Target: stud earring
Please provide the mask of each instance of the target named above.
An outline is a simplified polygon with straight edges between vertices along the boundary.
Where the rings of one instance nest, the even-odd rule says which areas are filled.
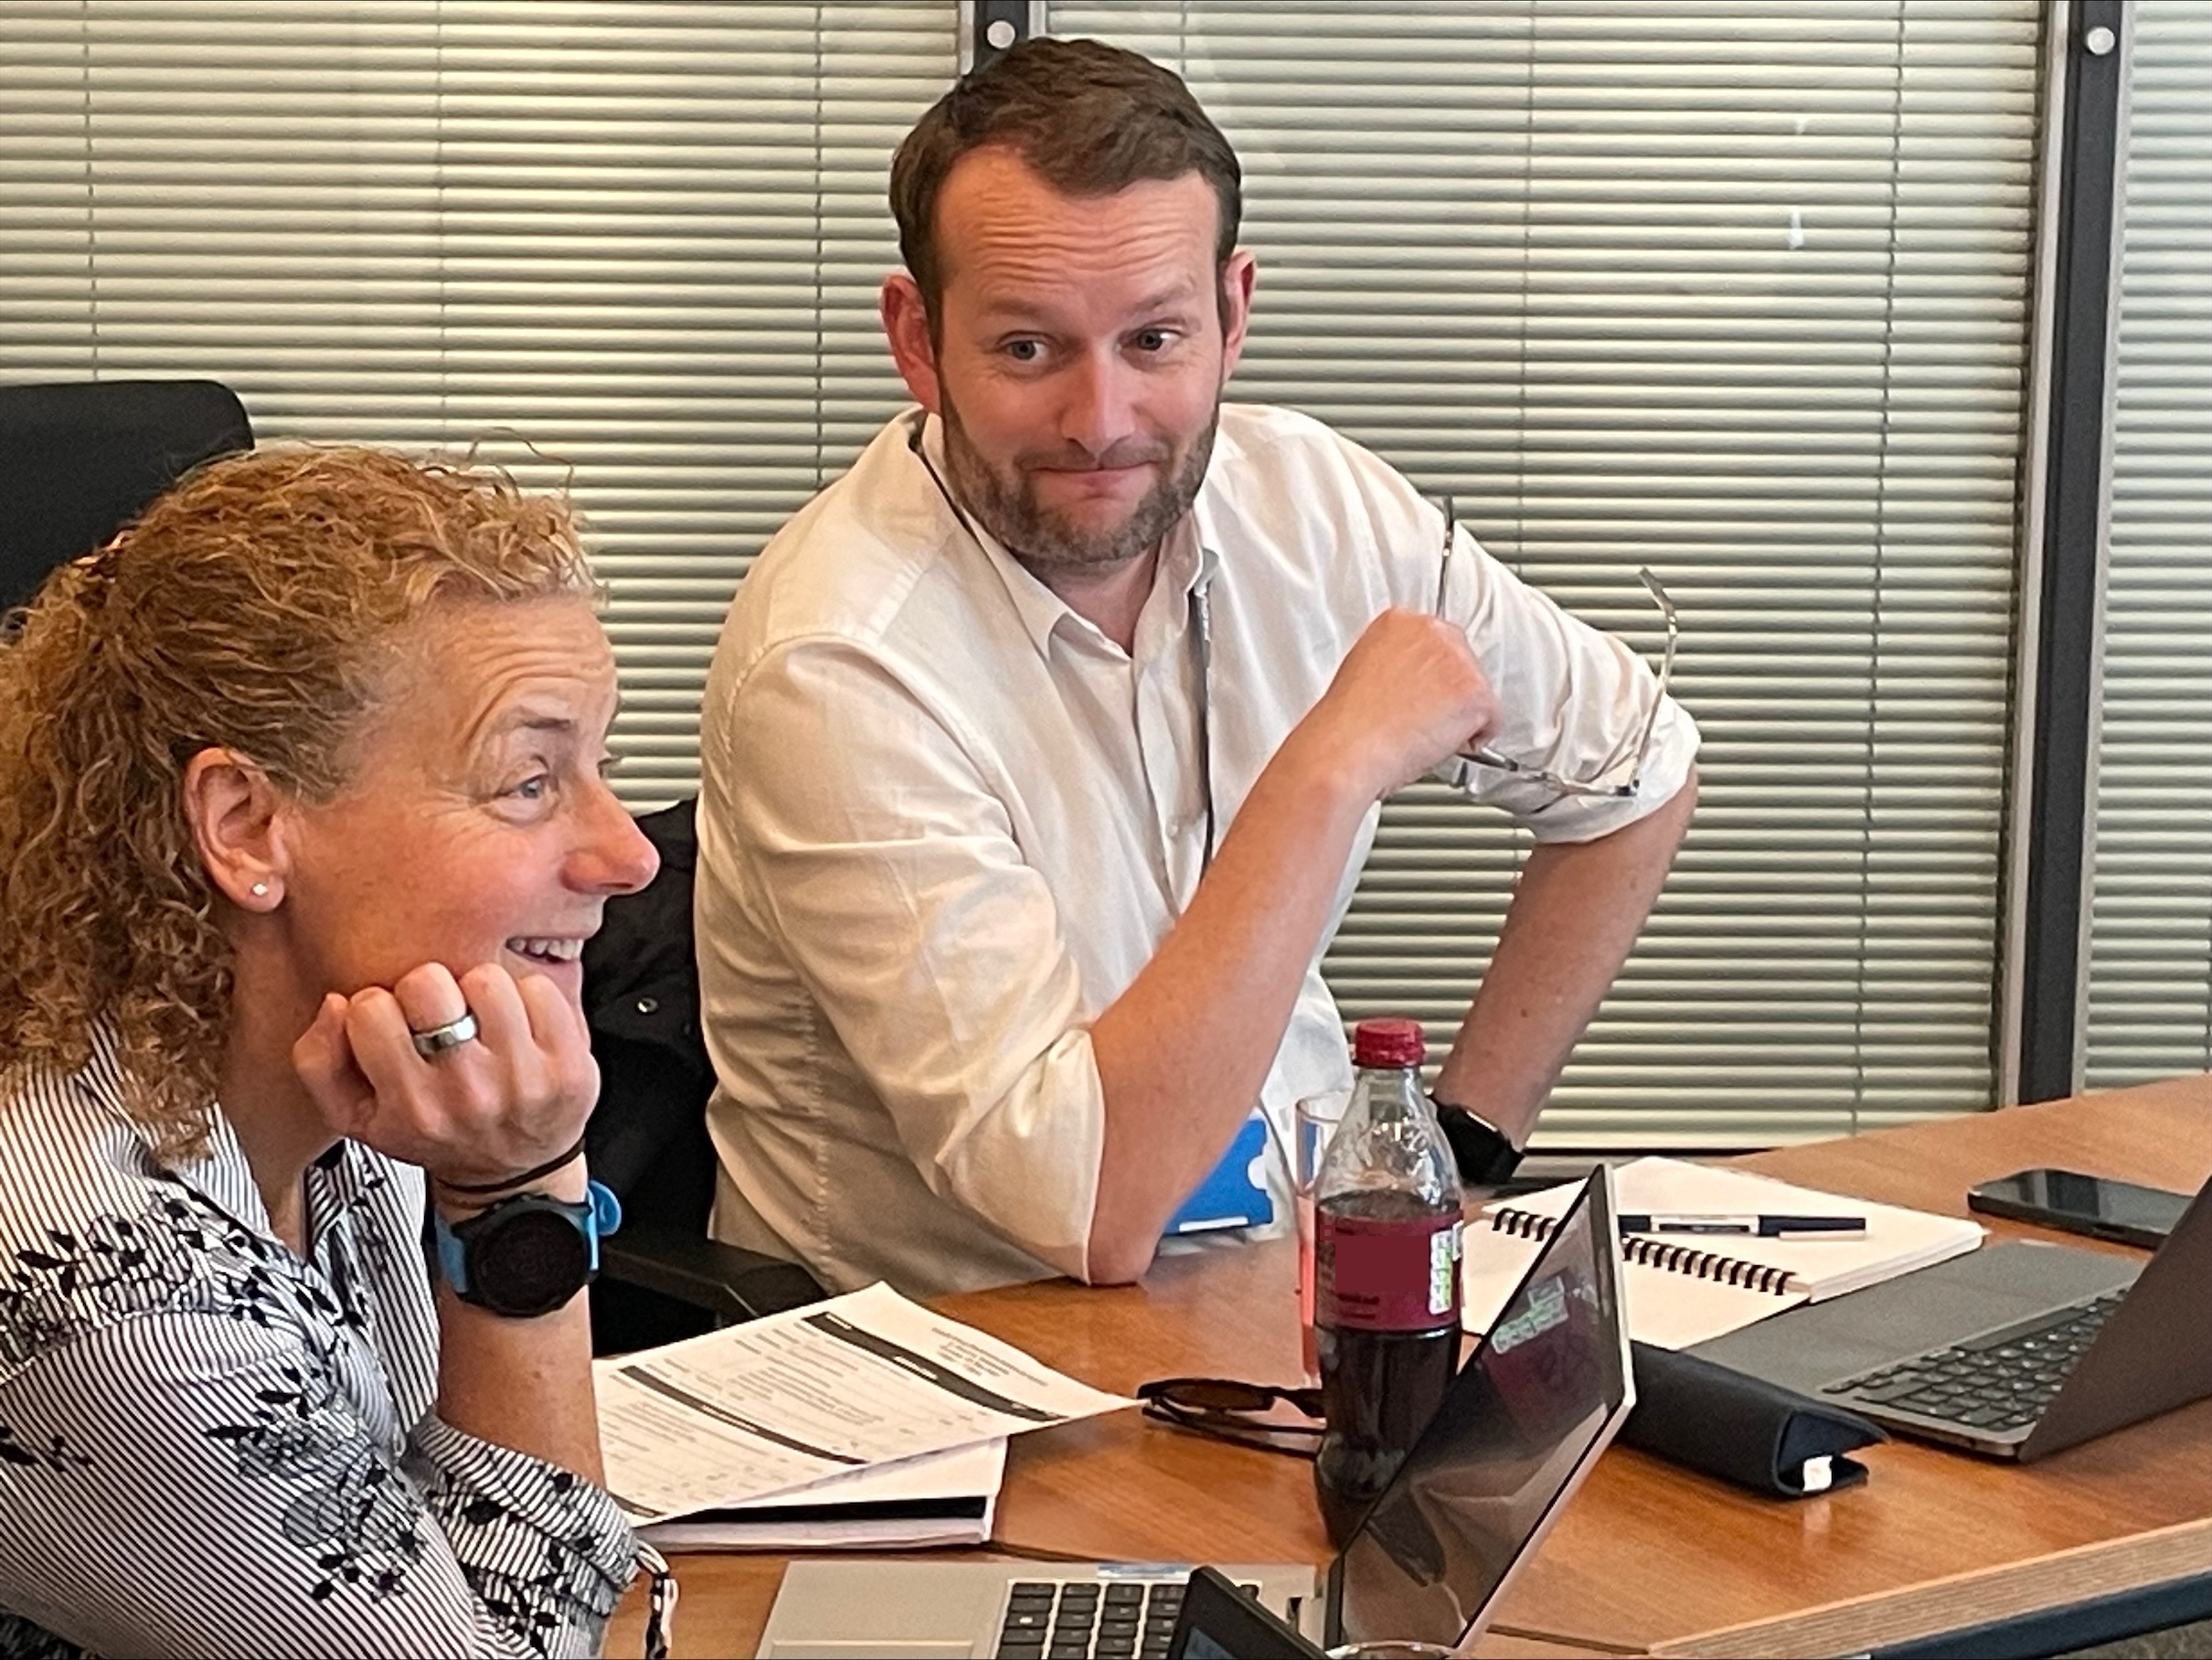
[[[250,887],[250,892],[256,897],[266,897],[270,891],[270,885],[265,881],[257,881]]]

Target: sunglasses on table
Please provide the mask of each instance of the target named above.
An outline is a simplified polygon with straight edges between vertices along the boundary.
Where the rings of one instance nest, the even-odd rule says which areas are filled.
[[[1317,1388],[1266,1386],[1222,1378],[1175,1378],[1144,1382],[1135,1390],[1147,1418],[1203,1436],[1282,1455],[1312,1460],[1323,1431],[1321,1390]],[[1263,1416],[1278,1406],[1286,1406],[1314,1421],[1308,1424],[1281,1423]],[[1272,1437],[1299,1438],[1288,1445]]]

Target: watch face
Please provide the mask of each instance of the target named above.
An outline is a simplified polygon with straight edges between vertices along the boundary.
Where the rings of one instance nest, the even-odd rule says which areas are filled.
[[[588,1282],[590,1276],[590,1249],[585,1236],[569,1218],[550,1208],[521,1209],[502,1218],[468,1241],[468,1275],[474,1296],[497,1312],[518,1316],[536,1316],[560,1307]]]

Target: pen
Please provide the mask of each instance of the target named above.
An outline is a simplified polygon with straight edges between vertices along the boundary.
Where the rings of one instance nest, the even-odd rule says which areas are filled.
[[[1832,1235],[1864,1235],[1866,1225],[1864,1217],[1846,1215],[1622,1213],[1618,1216],[1618,1226],[1622,1232],[1638,1233],[1776,1237],[1802,1234]]]

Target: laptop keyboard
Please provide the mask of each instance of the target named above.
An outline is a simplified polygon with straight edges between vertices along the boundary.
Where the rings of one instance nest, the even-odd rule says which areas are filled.
[[[1186,1580],[1181,1578],[1160,1580],[1019,1580],[1012,1586],[996,1650],[1006,1660],[1151,1660],[1164,1656],[1180,1611]],[[1256,1598],[1260,1587],[1247,1583],[1238,1589]]]
[[[1973,1428],[2003,1432],[2032,1424],[2039,1418],[2079,1358],[2125,1295],[2124,1288],[2060,1313],[2041,1325],[2012,1327],[1824,1386],[1822,1393],[1845,1397],[1848,1403],[1899,1409]]]

